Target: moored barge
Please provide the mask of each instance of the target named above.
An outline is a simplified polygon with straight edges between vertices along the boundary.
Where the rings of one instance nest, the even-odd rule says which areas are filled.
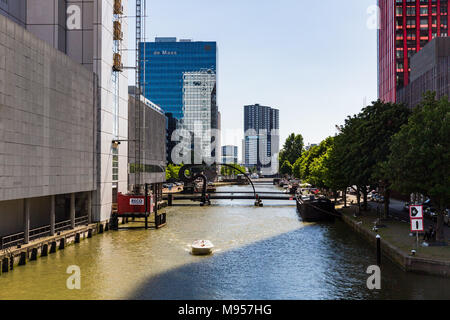
[[[339,215],[335,208],[334,203],[330,200],[326,198],[318,198],[312,195],[304,195],[296,194],[296,200],[297,210],[303,221],[308,222],[333,221]]]

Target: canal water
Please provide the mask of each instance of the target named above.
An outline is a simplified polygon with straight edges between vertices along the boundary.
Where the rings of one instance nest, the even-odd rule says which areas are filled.
[[[266,201],[263,208],[255,208],[251,200],[215,200],[210,207],[200,207],[189,202],[166,209],[168,225],[161,230],[128,230],[105,233],[83,241],[47,257],[29,263],[24,267],[16,267],[14,271],[0,276],[0,299],[450,299],[450,280],[436,277],[405,273],[384,258],[382,270],[382,290],[372,292],[366,288],[367,267],[374,264],[376,259],[375,250],[340,221],[330,224],[303,223],[297,214],[294,201]],[[188,246],[196,239],[209,239],[216,245],[216,251],[212,256],[206,257],[191,256]],[[81,290],[68,290],[66,284],[68,266],[79,265],[81,273]],[[249,187],[221,187],[219,191],[251,191]],[[257,190],[276,191],[276,187],[266,186]]]

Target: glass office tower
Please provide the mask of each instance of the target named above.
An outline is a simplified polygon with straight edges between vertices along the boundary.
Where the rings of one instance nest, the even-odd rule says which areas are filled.
[[[141,57],[144,62],[144,70],[141,81],[145,84],[145,89],[144,96],[150,100],[163,108],[166,113],[171,113],[175,119],[183,119],[183,74],[187,72],[197,72],[201,70],[211,70],[217,74],[217,47],[216,42],[212,42],[184,40],[178,40],[175,38],[155,38],[155,42],[149,42],[141,43]]]
[[[410,59],[414,54],[422,49],[428,42],[437,37],[448,37],[448,0],[378,0],[380,11],[380,27],[378,37],[378,94],[380,99],[389,102],[395,102],[397,97],[397,90],[409,84],[410,80]]]
[[[213,135],[212,129],[217,129],[217,108],[215,104],[215,99],[214,95],[216,84],[216,74],[211,70],[203,70],[194,72],[185,72],[183,76],[183,128],[189,131],[197,138],[200,143],[200,149],[203,157],[209,158],[213,155],[211,146]]]

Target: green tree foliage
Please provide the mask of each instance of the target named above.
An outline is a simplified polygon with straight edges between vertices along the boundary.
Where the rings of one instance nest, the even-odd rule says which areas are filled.
[[[292,166],[288,160],[285,160],[282,165],[280,169],[280,173],[284,175],[292,175]]]
[[[340,171],[337,176],[335,171],[329,174],[329,183],[338,186],[345,183],[358,186],[364,197],[364,204],[367,209],[367,186],[375,186],[381,183],[385,190],[386,208],[385,212],[387,215],[389,200],[389,178],[384,169],[389,153],[389,146],[392,136],[399,131],[402,125],[406,123],[411,111],[403,105],[399,105],[391,103],[384,103],[379,100],[364,108],[359,114],[347,118],[344,125],[340,127],[341,133],[336,137],[334,149],[331,153],[328,162],[328,166]]]
[[[227,166],[221,166],[221,175],[226,176],[232,176],[237,175],[242,173],[239,171],[246,172],[245,167],[242,166],[238,164],[230,164],[231,167]],[[237,168],[235,169],[232,168]]]
[[[282,149],[279,154],[279,163],[283,164],[286,160],[291,164],[295,163],[296,160],[301,156],[303,149],[304,144],[302,135],[301,134],[295,135],[295,133],[292,133],[292,134],[288,136]]]
[[[312,164],[316,161],[314,166],[315,170],[315,175],[320,173],[316,170],[320,170],[321,162],[324,160],[315,160],[324,156],[333,143],[333,137],[329,137],[316,146],[312,147],[308,150],[303,152],[302,156],[295,161],[293,168],[294,176],[304,181],[311,182],[312,179],[317,179],[319,176],[312,177],[311,174]]]
[[[447,96],[437,101],[434,93],[426,93],[422,102],[414,111],[409,120],[393,138],[390,147],[390,154],[386,168],[386,172],[391,176],[393,187],[406,193],[418,192],[430,196],[432,204],[439,208],[441,213],[446,207],[450,206],[450,104]],[[444,238],[443,229],[443,215],[438,214],[437,239],[441,242]]]
[[[182,166],[183,165],[178,165],[178,166],[173,164],[169,164],[166,168],[166,180],[174,179],[178,179],[179,178],[178,174],[180,169]]]

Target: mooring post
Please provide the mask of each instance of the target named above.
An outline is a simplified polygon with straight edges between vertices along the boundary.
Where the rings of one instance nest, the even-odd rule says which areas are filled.
[[[2,273],[5,273],[9,271],[9,260],[6,256],[4,259],[3,257],[2,264]]]
[[[173,201],[173,195],[172,194],[168,194],[168,206],[172,206],[173,204],[172,205]]]
[[[21,252],[20,255],[19,264],[17,265],[21,266],[26,264],[26,260],[27,254],[26,252]]]
[[[102,223],[99,224],[99,229],[98,233],[101,234],[103,233],[103,228],[104,228]]]
[[[91,238],[92,238],[92,229],[89,229],[88,232],[88,236],[86,237]]]
[[[376,236],[377,242],[377,265],[380,266],[381,266],[381,239],[380,235],[378,235]]]
[[[145,183],[144,201],[145,207],[145,229],[148,229],[148,185],[149,184]]]
[[[59,250],[64,250],[65,246],[65,238],[62,238],[60,239]]]
[[[50,252],[49,253],[51,254],[56,252],[56,245],[57,245],[56,241],[52,241],[51,244],[50,248]]]
[[[48,244],[44,244],[41,249],[41,257],[44,257],[48,255]]]
[[[30,261],[34,261],[37,260],[38,249],[37,248],[33,248],[31,254]]]
[[[75,242],[76,244],[80,243],[80,233],[76,233],[75,238]]]

